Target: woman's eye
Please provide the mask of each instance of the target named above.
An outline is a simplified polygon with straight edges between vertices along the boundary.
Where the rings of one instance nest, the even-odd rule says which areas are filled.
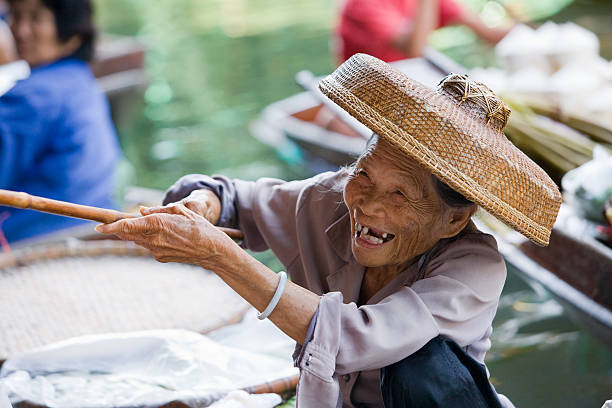
[[[398,190],[395,192],[395,196],[396,195],[404,199],[407,199],[406,195],[402,192],[402,191]]]
[[[364,170],[359,170],[357,173],[358,176],[363,176],[367,178],[369,178],[368,173]]]

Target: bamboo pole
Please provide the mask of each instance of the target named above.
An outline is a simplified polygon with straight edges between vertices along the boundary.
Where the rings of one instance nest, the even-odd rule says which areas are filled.
[[[284,393],[288,391],[295,391],[295,389],[299,380],[299,376],[297,373],[296,375],[274,380],[266,383],[244,388],[242,389],[245,391],[252,394],[273,393]]]
[[[139,217],[138,214],[127,213],[114,210],[94,207],[55,200],[36,196],[21,192],[17,192],[0,189],[0,205],[2,205],[24,209],[29,209],[59,215],[99,222],[105,224],[109,224],[122,219]],[[243,239],[243,235],[241,231],[236,229],[216,227],[233,239]]]

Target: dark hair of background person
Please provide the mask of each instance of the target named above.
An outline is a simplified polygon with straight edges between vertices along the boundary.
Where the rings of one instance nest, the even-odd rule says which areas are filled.
[[[93,6],[90,0],[39,0],[54,14],[59,41],[63,43],[67,41],[74,36],[79,36],[82,42],[79,48],[68,57],[76,58],[88,62],[93,59],[95,50],[95,42],[97,35],[97,31],[93,19]],[[8,0],[9,5],[16,3],[21,0]]]

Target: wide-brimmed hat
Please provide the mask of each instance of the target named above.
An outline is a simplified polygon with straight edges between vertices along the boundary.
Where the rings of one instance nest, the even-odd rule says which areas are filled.
[[[510,142],[503,133],[510,111],[489,88],[462,75],[450,75],[441,82],[437,90],[430,89],[376,58],[363,54],[356,54],[320,82],[319,87],[323,93],[375,133],[391,142],[430,171],[442,181],[536,243],[546,246],[562,200],[558,187],[543,170]]]

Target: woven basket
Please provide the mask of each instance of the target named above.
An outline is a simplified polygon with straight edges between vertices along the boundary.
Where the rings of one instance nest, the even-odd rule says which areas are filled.
[[[19,250],[0,255],[0,361],[13,354],[71,337],[90,334],[158,329],[184,329],[205,333],[217,328],[238,322],[250,306],[246,302],[213,273],[196,266],[177,264],[162,264],[155,261],[147,250],[126,242],[109,240],[89,242],[76,241]]]

